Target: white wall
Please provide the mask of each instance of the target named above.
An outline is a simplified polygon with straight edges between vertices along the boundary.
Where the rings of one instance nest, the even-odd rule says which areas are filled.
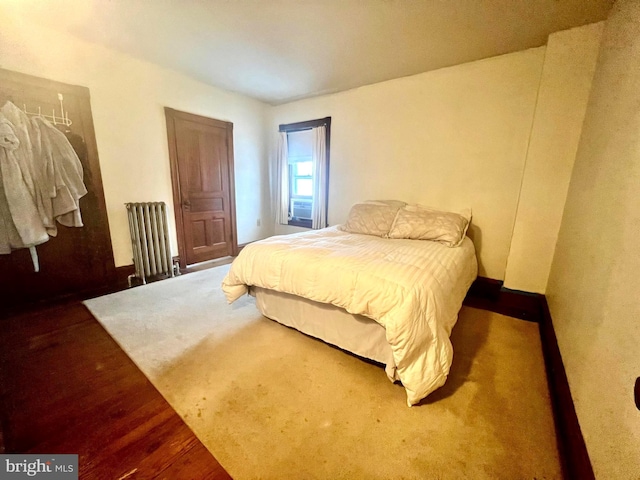
[[[640,476],[640,412],[634,407],[633,384],[640,371],[640,220],[640,5],[637,0],[618,0],[606,22],[601,48],[549,279],[547,298],[580,424],[597,478],[608,479],[631,479]]]
[[[552,34],[548,39],[534,122],[531,134],[515,224],[505,276],[504,285],[509,288],[531,292],[544,293],[552,260],[581,131],[596,63],[603,26],[602,22]]]
[[[545,50],[543,47],[368,86],[336,94],[298,101],[272,108],[270,140],[275,143],[277,125],[332,116],[329,212],[329,224],[344,223],[351,204],[366,199],[394,198],[453,210],[466,207],[473,208],[472,235],[479,253],[480,275],[503,280],[507,260]],[[294,230],[290,227],[279,227],[278,234]]]
[[[89,88],[100,162],[116,266],[131,264],[132,258],[126,213],[124,203],[132,201],[166,201],[169,207],[170,237],[173,253],[177,254],[167,137],[164,110],[165,106],[234,123],[235,170],[238,241],[242,243],[268,236],[274,231],[270,220],[265,128],[267,104],[203,84],[178,73],[78,39],[28,23],[28,14],[21,14],[19,1],[0,6],[2,25],[0,32],[0,67]],[[256,227],[259,218],[263,226]]]

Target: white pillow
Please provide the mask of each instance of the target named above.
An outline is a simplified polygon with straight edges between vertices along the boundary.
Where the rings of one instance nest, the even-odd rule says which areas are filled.
[[[389,232],[388,238],[428,240],[439,242],[450,247],[458,247],[464,239],[471,219],[471,210],[468,209],[460,213],[446,212],[418,205],[408,205],[398,210],[392,226]]]
[[[354,233],[372,235],[383,237],[387,236],[399,209],[399,206],[393,206],[385,203],[369,201],[370,202],[358,203],[353,205],[350,211],[346,222],[341,229],[350,233]]]

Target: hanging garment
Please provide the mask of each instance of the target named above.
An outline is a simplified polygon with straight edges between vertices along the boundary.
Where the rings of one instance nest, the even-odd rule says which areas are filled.
[[[70,227],[83,227],[79,199],[88,193],[83,180],[83,167],[67,137],[43,117],[30,118],[11,102],[7,102],[0,111],[0,254],[7,254],[16,249],[29,248],[35,272],[39,271],[39,262],[35,246],[45,242],[52,236],[57,236],[57,223]]]
[[[71,145],[79,159],[83,169],[83,178],[85,185],[90,185],[93,183],[91,175],[91,171],[89,163],[89,159],[88,148],[82,136],[78,135],[67,128],[63,133]]]
[[[9,254],[15,248],[19,248],[22,242],[13,222],[6,197],[2,177],[1,169],[2,165],[0,165],[0,254]],[[18,148],[19,142],[13,131],[13,126],[5,118],[0,118],[0,162],[4,164],[7,151],[12,151]]]
[[[47,241],[49,237],[45,228],[41,221],[39,213],[31,193],[31,186],[27,181],[28,176],[24,174],[16,154],[20,151],[21,143],[13,125],[10,121],[0,114],[0,234],[0,253],[5,254],[20,248],[32,248]],[[38,264],[35,249],[31,250],[34,267],[38,272]]]
[[[13,130],[13,125],[4,117],[0,122],[0,146],[7,149],[12,150],[16,150],[19,146],[19,141]]]
[[[80,210],[79,199],[88,193],[83,180],[83,167],[78,157],[66,136],[45,119],[40,117],[34,117],[32,121],[34,130],[38,132],[37,137],[39,141],[34,150],[36,161],[40,166],[42,174],[42,180],[51,201],[49,207],[50,215],[61,224],[70,227],[83,227]]]
[[[19,141],[19,148],[14,151],[15,158],[22,173],[23,179],[37,209],[41,222],[46,229],[54,229],[55,225],[54,219],[51,215],[50,200],[46,185],[43,181],[44,172],[37,156],[37,151],[40,140],[40,131],[32,123],[30,118],[21,110],[11,102],[7,101],[0,111],[13,126],[13,130]]]

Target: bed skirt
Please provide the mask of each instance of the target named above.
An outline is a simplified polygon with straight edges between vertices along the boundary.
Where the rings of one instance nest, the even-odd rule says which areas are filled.
[[[349,314],[346,310],[330,304],[324,304],[289,294],[254,286],[250,288],[250,293],[255,296],[257,308],[266,317],[311,336],[360,356],[385,365],[385,371],[391,382],[399,380],[391,348],[387,341],[385,328],[370,318],[360,315]]]

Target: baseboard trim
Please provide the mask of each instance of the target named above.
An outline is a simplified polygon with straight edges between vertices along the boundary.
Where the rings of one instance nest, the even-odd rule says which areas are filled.
[[[116,267],[116,283],[115,287],[119,290],[125,290],[128,286],[128,280],[130,275],[135,275],[135,268],[133,264],[127,265]]]
[[[180,268],[180,273],[183,274],[190,273],[213,267],[231,263],[234,257],[228,256],[199,263],[192,265],[188,265],[184,268]],[[128,288],[128,280],[130,276],[135,275],[135,266],[132,264],[121,266],[116,268],[116,289],[121,290]],[[175,256],[173,260],[174,265],[179,262],[179,257]],[[138,285],[142,282],[136,278],[134,285]],[[147,280],[149,283],[160,278],[152,278]],[[167,277],[165,276],[160,276],[161,280]],[[246,244],[239,247],[243,248]]]
[[[544,358],[553,409],[558,441],[558,447],[563,468],[564,477],[567,479],[596,480],[579,423],[558,344],[550,312],[546,298],[542,295],[540,301],[541,319],[539,326]]]
[[[540,302],[543,295],[515,290],[505,288],[502,281],[483,277],[478,277],[471,286],[463,304],[473,307],[484,309],[519,319],[536,322],[540,322],[541,318]]]

